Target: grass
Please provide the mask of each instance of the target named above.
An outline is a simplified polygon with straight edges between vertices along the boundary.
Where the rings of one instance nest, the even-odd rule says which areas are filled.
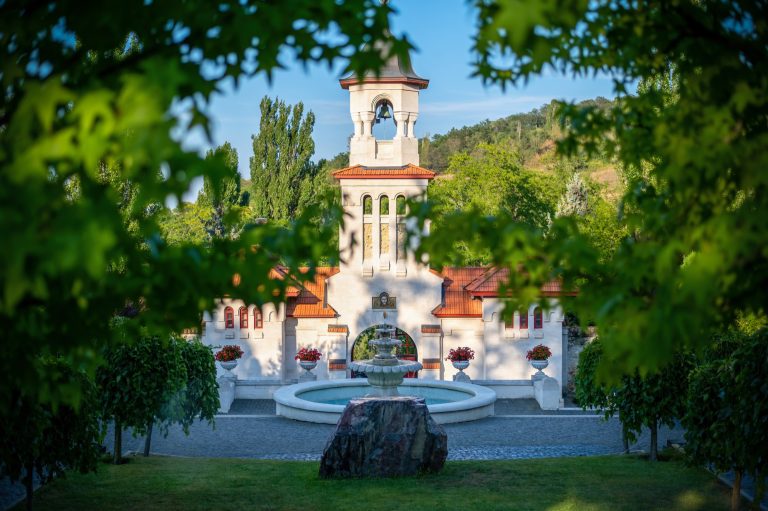
[[[605,456],[590,457],[503,461],[448,462],[441,473],[415,478],[368,480],[322,480],[317,476],[319,463],[250,460],[161,457],[137,458],[122,466],[101,465],[96,474],[71,474],[46,486],[36,493],[34,505],[36,510],[186,510],[345,510],[349,509],[380,510],[512,510],[711,510],[728,508],[728,490],[702,469],[690,468],[677,461],[650,463],[637,457]]]

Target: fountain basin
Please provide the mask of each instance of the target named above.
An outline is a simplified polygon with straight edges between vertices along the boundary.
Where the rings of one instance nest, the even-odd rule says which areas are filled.
[[[331,380],[301,383],[280,388],[274,394],[277,415],[301,421],[331,424],[337,423],[349,399],[361,397],[373,393],[373,389],[366,379],[350,379],[346,380]],[[397,388],[401,396],[412,395],[425,398],[431,415],[437,423],[443,424],[476,420],[493,415],[496,395],[493,390],[473,384],[434,380],[409,379]]]

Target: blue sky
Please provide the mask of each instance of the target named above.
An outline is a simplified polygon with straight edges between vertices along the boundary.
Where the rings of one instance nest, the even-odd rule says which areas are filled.
[[[611,81],[607,78],[577,78],[550,74],[531,80],[525,87],[509,88],[504,93],[496,86],[484,86],[478,78],[470,78],[472,57],[470,50],[475,21],[469,5],[463,0],[392,0],[391,5],[400,12],[391,20],[394,34],[405,33],[418,50],[412,53],[413,66],[417,73],[430,80],[429,88],[421,92],[419,121],[416,126],[416,136],[448,132],[451,128],[474,124],[486,119],[495,119],[536,108],[554,99],[580,100],[599,96],[614,97]],[[286,71],[277,71],[270,85],[263,76],[243,81],[237,90],[225,85],[225,92],[214,99],[210,110],[214,123],[214,143],[219,144],[228,141],[238,150],[240,173],[249,179],[248,160],[252,153],[251,136],[259,129],[259,102],[264,95],[279,97],[289,103],[301,102],[316,114],[314,137],[316,147],[314,159],[328,158],[347,150],[347,139],[353,130],[348,108],[348,93],[337,84],[344,63],[329,70],[327,66],[311,66],[307,68],[286,59]],[[189,146],[207,149],[201,137],[193,136],[188,139]]]

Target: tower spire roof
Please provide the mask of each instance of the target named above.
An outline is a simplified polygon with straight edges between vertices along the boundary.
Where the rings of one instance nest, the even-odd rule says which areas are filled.
[[[407,60],[403,59],[397,54],[390,56],[380,70],[378,75],[373,71],[366,72],[362,79],[358,79],[354,71],[348,75],[340,79],[340,84],[342,88],[347,89],[352,85],[363,83],[404,83],[417,86],[421,89],[428,88],[429,80],[420,76],[414,71],[411,63],[410,52],[407,52]],[[382,57],[389,54],[391,49],[391,43],[387,42],[375,41],[374,47]],[[369,46],[365,44],[364,49]]]

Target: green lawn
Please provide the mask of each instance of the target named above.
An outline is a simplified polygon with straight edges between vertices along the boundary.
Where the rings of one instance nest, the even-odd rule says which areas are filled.
[[[36,494],[35,509],[68,510],[202,510],[215,509],[239,511],[258,509],[298,510],[430,510],[445,509],[490,511],[496,509],[531,510],[703,510],[728,508],[728,491],[703,469],[688,468],[678,461],[650,463],[635,457],[592,457],[480,462],[449,462],[440,474],[414,478],[382,480],[322,480],[317,477],[319,463],[247,460],[162,457],[134,458],[124,466],[101,465],[97,474],[72,474],[45,487]]]

